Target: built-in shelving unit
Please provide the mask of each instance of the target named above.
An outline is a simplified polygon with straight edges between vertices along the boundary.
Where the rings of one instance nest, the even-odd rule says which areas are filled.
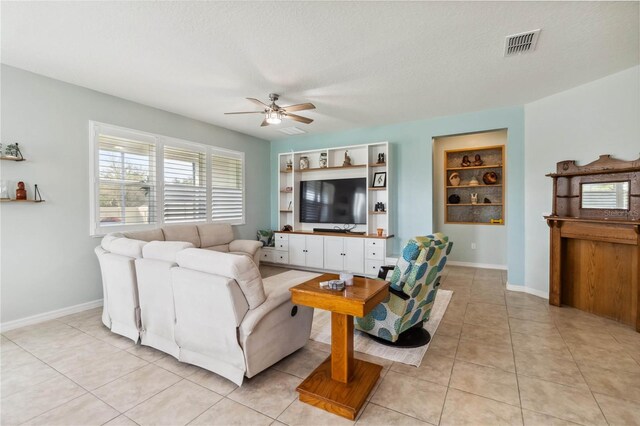
[[[286,225],[290,225],[294,231],[309,232],[315,228],[341,226],[346,224],[318,224],[300,223],[299,218],[299,209],[300,185],[301,181],[329,179],[358,178],[366,178],[368,190],[366,196],[368,211],[366,224],[358,224],[354,230],[371,234],[376,234],[378,228],[382,228],[385,235],[393,233],[389,230],[390,219],[389,192],[389,142],[374,143],[304,151],[294,151],[279,154],[278,159],[279,164],[278,229],[282,229]],[[375,173],[386,172],[386,185],[382,188],[373,188],[373,180]],[[380,202],[385,204],[385,212],[375,212],[375,205]],[[307,156],[309,167],[301,168],[300,159]],[[343,165],[347,150],[351,161],[351,165]],[[293,164],[291,170],[286,169],[288,160]],[[380,154],[384,154],[384,161],[379,163],[378,159]],[[321,164],[321,157],[326,159],[326,164]]]
[[[505,181],[506,174],[504,170],[505,158],[504,145],[476,148],[469,148],[444,151],[444,167],[445,175],[444,179],[445,193],[445,223],[454,224],[504,225]],[[486,184],[483,180],[483,175],[492,172],[496,173],[498,179],[495,184]],[[460,178],[460,185],[453,185],[449,179],[456,172]],[[451,203],[449,198],[453,195],[457,195],[460,199],[460,203]],[[479,165],[474,165],[475,155],[479,155],[483,163]],[[465,155],[471,163],[468,167],[462,165]],[[472,194],[477,194],[477,203],[472,202]],[[470,184],[473,178],[477,180],[479,184]],[[490,203],[485,203],[484,199],[489,199]]]

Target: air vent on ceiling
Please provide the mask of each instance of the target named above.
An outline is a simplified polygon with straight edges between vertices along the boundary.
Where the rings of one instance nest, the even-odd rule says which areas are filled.
[[[538,40],[540,29],[534,30],[512,35],[506,37],[504,55],[506,57],[520,54],[534,50]]]
[[[276,129],[284,134],[291,135],[303,134],[307,132],[294,126],[290,127]]]

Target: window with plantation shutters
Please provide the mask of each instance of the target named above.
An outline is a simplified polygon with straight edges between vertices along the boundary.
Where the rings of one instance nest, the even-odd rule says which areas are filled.
[[[164,159],[163,164],[164,187],[163,192],[163,217],[165,223],[190,222],[207,222],[207,192],[206,169],[206,147],[203,151],[195,149],[182,148],[165,145],[163,155]]]
[[[213,151],[211,157],[211,220],[214,222],[222,222],[236,224],[244,223],[244,214],[243,157],[242,153],[221,152]]]
[[[157,223],[156,212],[156,148],[155,141],[144,138],[137,138],[135,134],[130,137],[122,137],[127,135],[121,135],[98,133],[97,184],[97,194],[98,206],[95,219],[98,227],[107,230],[111,227],[123,225],[148,225]]]
[[[91,235],[102,235],[112,232],[123,232],[157,228],[166,223],[220,223],[243,224],[245,219],[244,202],[244,153],[211,146],[90,121],[91,167],[93,182],[90,192]]]

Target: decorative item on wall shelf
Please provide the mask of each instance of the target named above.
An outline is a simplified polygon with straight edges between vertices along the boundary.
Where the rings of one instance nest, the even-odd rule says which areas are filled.
[[[484,165],[482,164],[484,163],[479,154],[476,154],[474,160],[473,165],[477,167]]]
[[[459,195],[455,194],[453,194],[448,197],[448,200],[450,204],[456,204],[460,203],[461,200]]]
[[[482,179],[485,184],[488,185],[493,185],[497,183],[498,181],[498,176],[495,172],[491,171],[484,174]]]
[[[383,235],[383,233],[384,229],[382,228],[377,228],[377,236],[382,237]]]
[[[3,155],[7,158],[13,159],[17,161],[21,161],[25,160],[20,150],[18,142],[14,144],[8,144]],[[2,149],[0,145],[0,155]]]
[[[386,172],[376,172],[374,174],[372,186],[374,188],[385,188],[386,186]]]
[[[468,186],[478,186],[479,184],[479,182],[475,176],[473,176],[469,182]]]
[[[349,155],[348,154],[348,150],[346,150],[344,156],[343,166],[351,166],[351,159]]]
[[[319,167],[322,168],[327,168],[328,164],[327,154],[326,152],[322,152],[321,154],[320,152],[319,163]]]
[[[20,181],[17,185],[16,194],[16,200],[26,200],[27,198],[27,193],[26,191],[24,182]]]
[[[0,180],[0,200],[8,200],[10,199],[9,194],[9,184],[7,180]]]
[[[308,169],[309,167],[309,160],[307,156],[301,156],[300,158],[299,165],[301,170]]]
[[[461,179],[459,173],[455,172],[450,175],[449,180],[451,186],[458,186],[460,185]]]
[[[282,232],[292,232],[293,230],[292,226],[287,224],[288,225],[284,225],[282,229]]]
[[[286,171],[292,171],[293,166],[292,164],[292,160],[290,159],[288,159],[286,163]]]
[[[291,211],[292,203],[292,201],[290,201],[288,206],[287,210]]]
[[[285,186],[284,192],[293,192],[293,188],[289,186],[287,186],[286,188]]]
[[[378,156],[377,160],[377,164],[381,164],[385,163],[385,154],[383,153],[379,153]]]
[[[471,200],[471,204],[475,204],[474,205],[478,203],[478,194],[476,193],[472,193],[470,194]]]
[[[382,202],[378,202],[375,204],[374,211],[375,212],[385,212],[385,204]]]
[[[489,198],[485,197],[483,201],[486,204],[491,204],[491,200]]]
[[[501,224],[503,223],[503,219],[491,219],[490,222],[492,224]]]

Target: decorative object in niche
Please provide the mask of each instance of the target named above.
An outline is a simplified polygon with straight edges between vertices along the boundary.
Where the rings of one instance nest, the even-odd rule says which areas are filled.
[[[471,162],[469,159],[468,155],[464,155],[462,160],[461,165],[463,167],[469,167],[471,166]]]
[[[456,204],[460,203],[460,199],[459,195],[455,194],[453,194],[448,197],[449,204]]]
[[[477,204],[478,202],[478,194],[476,193],[472,193],[470,194],[471,200],[471,204]]]
[[[293,230],[292,226],[287,224],[288,225],[284,225],[282,229],[282,232],[292,232]]]
[[[459,173],[455,172],[450,175],[449,180],[451,186],[458,186],[460,185],[461,179]]]
[[[469,186],[478,186],[479,184],[479,182],[475,176],[473,176],[469,182]]]
[[[22,160],[24,159],[20,150],[18,143],[13,144],[8,144],[5,150],[5,156],[12,158],[19,159],[17,160]]]
[[[24,182],[20,181],[17,185],[16,194],[16,200],[26,200],[27,198],[27,193],[26,191]]]
[[[322,152],[321,154],[320,152],[319,163],[319,167],[322,168],[326,168],[328,165],[327,154],[326,152]]]
[[[483,201],[486,204],[491,204],[491,200],[489,198],[485,197]]]
[[[0,199],[5,200],[6,200],[10,199],[9,194],[9,184],[7,180],[0,180]]]
[[[503,223],[503,219],[491,219],[490,222],[492,224],[501,224]]]
[[[381,164],[385,163],[385,153],[379,153],[378,156],[377,160],[377,164]]]
[[[384,232],[383,228],[377,228],[377,236],[381,237],[382,235],[383,237],[383,230]]]
[[[473,165],[477,167],[482,166],[484,162],[483,161],[481,158],[480,154],[476,154],[474,160]]]
[[[348,150],[346,150],[344,156],[343,166],[351,166],[351,159],[349,155],[348,154]]]
[[[309,160],[307,156],[301,156],[300,159],[299,163],[300,167],[301,170],[308,169],[309,167]]]
[[[284,192],[292,192],[293,190],[293,188],[289,186],[287,186],[286,188],[285,186]]]
[[[286,165],[286,171],[292,171],[292,160],[290,159],[288,159]]]
[[[377,188],[382,188],[386,187],[386,172],[376,172],[374,174],[372,187]]]
[[[491,172],[486,172],[483,176],[483,182],[487,185],[493,185],[497,183],[498,181],[498,176],[496,172],[490,171]]]

